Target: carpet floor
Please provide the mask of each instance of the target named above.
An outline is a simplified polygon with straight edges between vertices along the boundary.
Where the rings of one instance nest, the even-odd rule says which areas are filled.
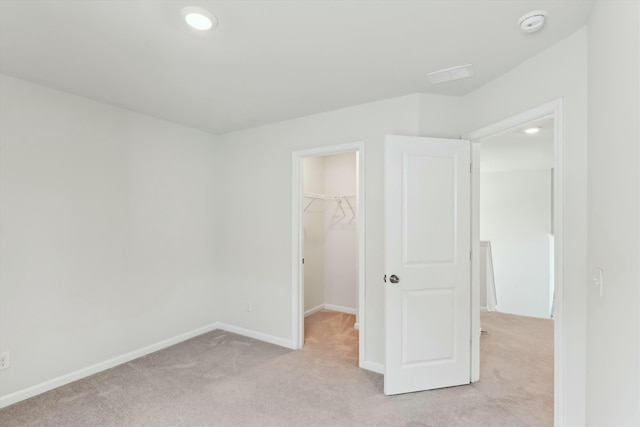
[[[553,326],[550,320],[528,318],[498,313],[482,313],[482,328],[488,332],[481,337],[481,381],[471,385],[388,397],[383,394],[383,376],[358,368],[358,334],[353,328],[354,315],[323,311],[307,318],[305,322],[305,345],[302,350],[294,351],[222,331],[214,331],[67,385],[0,410],[0,425],[5,426],[362,426],[553,425]]]

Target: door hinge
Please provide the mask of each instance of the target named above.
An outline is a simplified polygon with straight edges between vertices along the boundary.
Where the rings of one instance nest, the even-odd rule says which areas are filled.
[[[384,283],[388,282],[387,281],[386,277],[387,279],[387,277],[385,274],[383,278]]]
[[[302,259],[302,264],[306,263],[305,262],[305,260],[303,257]]]

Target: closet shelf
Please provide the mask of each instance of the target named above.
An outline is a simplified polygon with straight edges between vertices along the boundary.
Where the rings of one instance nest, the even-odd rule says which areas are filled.
[[[313,199],[332,200],[342,200],[348,198],[354,198],[357,196],[353,195],[332,195],[322,194],[318,193],[304,192],[304,197]]]

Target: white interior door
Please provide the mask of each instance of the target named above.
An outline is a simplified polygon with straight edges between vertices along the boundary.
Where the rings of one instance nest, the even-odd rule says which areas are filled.
[[[471,347],[471,300],[470,237],[471,223],[470,200],[470,141],[400,136],[387,136],[385,143],[385,224],[386,228],[385,339],[386,350],[384,392],[388,395],[453,386],[470,383]]]

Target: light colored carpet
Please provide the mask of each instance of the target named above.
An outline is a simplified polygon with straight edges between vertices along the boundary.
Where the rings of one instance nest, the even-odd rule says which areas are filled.
[[[306,343],[303,350],[293,351],[221,331],[213,331],[182,343],[0,410],[0,426],[40,425],[49,426],[209,426],[263,425],[274,426],[327,426],[534,425],[551,425],[553,421],[553,380],[552,321],[495,313],[483,313],[483,329],[490,331],[482,337],[482,381],[473,385],[388,397],[382,394],[383,376],[357,368],[358,346],[357,332],[353,328],[354,316],[324,311],[310,317],[305,321]]]

